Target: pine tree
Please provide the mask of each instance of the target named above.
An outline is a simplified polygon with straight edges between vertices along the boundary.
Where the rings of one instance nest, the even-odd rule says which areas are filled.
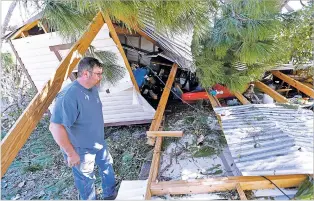
[[[278,43],[276,39],[282,28],[282,23],[280,19],[280,6],[278,1],[260,0],[234,0],[227,3],[221,4],[214,19],[213,25],[208,31],[203,40],[198,41],[194,39],[193,46],[193,53],[199,76],[203,87],[210,87],[217,83],[224,84],[232,91],[243,91],[248,83],[257,79],[267,70],[279,62],[287,62],[288,60],[282,45]]]

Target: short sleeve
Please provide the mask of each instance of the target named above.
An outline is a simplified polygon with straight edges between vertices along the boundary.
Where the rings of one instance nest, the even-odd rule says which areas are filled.
[[[50,121],[51,122],[59,124],[61,124],[67,127],[71,127],[77,119],[79,114],[77,101],[75,97],[72,97],[68,95],[64,95],[64,96],[57,98],[52,114]]]

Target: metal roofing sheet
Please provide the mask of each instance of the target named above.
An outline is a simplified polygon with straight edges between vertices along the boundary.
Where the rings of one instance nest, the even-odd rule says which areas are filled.
[[[215,108],[215,112],[221,116],[222,124],[222,128],[226,138],[232,157],[237,168],[241,171],[242,175],[261,175],[303,173],[313,173],[313,111],[299,108],[295,109],[288,105],[262,104],[252,104],[239,106]]]

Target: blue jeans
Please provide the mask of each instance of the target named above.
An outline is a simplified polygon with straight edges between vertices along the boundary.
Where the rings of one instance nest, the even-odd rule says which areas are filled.
[[[107,148],[105,144],[101,150],[94,149],[80,148],[74,148],[80,157],[80,164],[76,166],[72,167],[73,176],[74,176],[75,185],[79,192],[81,199],[86,200],[96,200],[95,184],[94,183],[96,179],[94,172],[94,168],[95,162],[99,169],[99,174],[102,180],[102,184],[103,194],[104,198],[111,196],[115,193],[115,180],[114,173],[112,165],[113,160]],[[64,154],[65,159],[67,162],[67,156],[68,155]]]

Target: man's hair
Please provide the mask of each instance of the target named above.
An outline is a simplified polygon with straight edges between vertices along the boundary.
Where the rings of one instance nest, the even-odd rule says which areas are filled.
[[[78,76],[79,78],[84,70],[91,71],[92,71],[95,66],[97,66],[101,68],[102,66],[100,62],[96,59],[92,57],[85,57],[79,62],[78,67]]]

